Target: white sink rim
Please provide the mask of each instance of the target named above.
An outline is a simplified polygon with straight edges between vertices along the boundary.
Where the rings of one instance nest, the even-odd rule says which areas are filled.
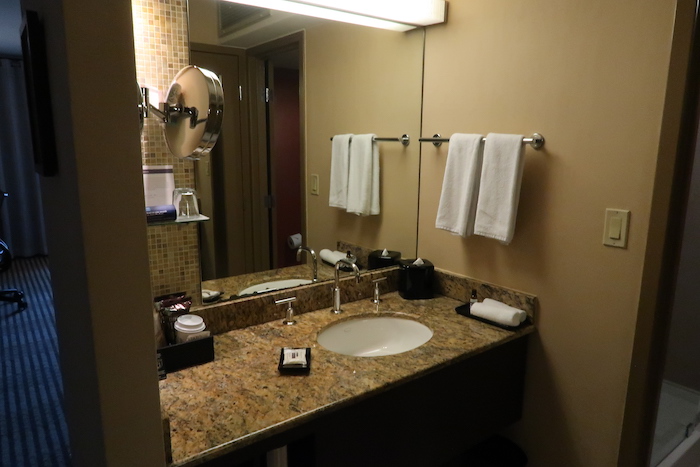
[[[240,291],[238,296],[263,293],[297,286],[311,284],[313,281],[309,279],[305,279],[293,278],[294,279],[289,279],[270,281],[265,282],[248,287]]]
[[[330,351],[343,355],[367,358],[400,354],[417,348],[428,342],[433,337],[433,331],[423,324],[410,317],[391,314],[380,314],[378,315],[360,315],[333,323],[320,331],[317,337],[318,344]]]

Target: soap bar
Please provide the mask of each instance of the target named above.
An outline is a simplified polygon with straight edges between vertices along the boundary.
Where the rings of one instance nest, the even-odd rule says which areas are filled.
[[[281,374],[304,375],[310,373],[311,355],[311,348],[282,348],[280,352],[280,359],[278,369]]]
[[[305,349],[283,348],[283,366],[302,366],[302,367],[307,365],[306,354]]]

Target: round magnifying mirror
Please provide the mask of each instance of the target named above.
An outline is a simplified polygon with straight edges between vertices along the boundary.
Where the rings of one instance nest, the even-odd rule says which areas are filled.
[[[168,91],[166,103],[169,110],[169,115],[164,131],[167,144],[172,154],[179,158],[197,159],[209,153],[217,141],[223,119],[223,88],[219,77],[211,71],[195,66],[187,66],[176,75]]]

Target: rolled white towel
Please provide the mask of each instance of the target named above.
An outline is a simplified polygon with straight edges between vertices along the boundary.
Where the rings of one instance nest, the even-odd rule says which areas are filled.
[[[321,259],[325,262],[329,264],[334,265],[341,259],[345,258],[348,254],[338,251],[332,251],[328,249],[323,249],[319,252]]]
[[[522,323],[521,318],[520,311],[509,306],[510,310],[504,307],[508,305],[500,306],[482,302],[472,304],[470,308],[470,314],[496,323],[508,326],[517,326]]]
[[[521,323],[527,319],[527,313],[523,310],[510,306],[502,302],[488,298],[483,299],[483,303],[493,306],[497,306],[507,310],[517,312]]]

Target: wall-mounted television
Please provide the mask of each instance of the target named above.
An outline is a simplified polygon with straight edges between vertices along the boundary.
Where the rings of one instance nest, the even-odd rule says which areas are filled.
[[[26,10],[23,13],[23,21],[21,37],[24,70],[32,140],[35,171],[43,176],[54,176],[58,171],[57,156],[48,75],[46,44],[43,26],[36,11]]]

